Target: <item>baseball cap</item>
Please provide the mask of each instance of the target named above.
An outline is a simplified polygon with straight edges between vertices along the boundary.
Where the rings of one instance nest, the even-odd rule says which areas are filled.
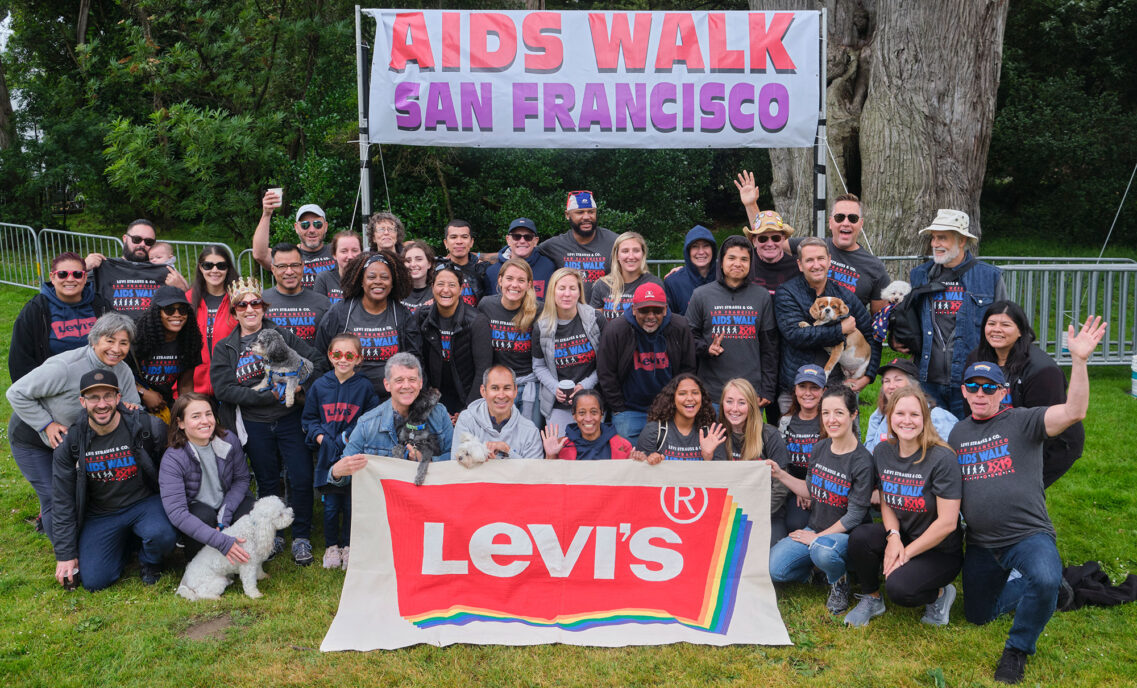
[[[93,388],[100,387],[107,387],[119,391],[118,381],[116,376],[111,372],[99,369],[89,371],[83,375],[80,381],[80,394],[83,394]]]
[[[637,308],[644,306],[666,307],[666,299],[661,287],[653,283],[643,283],[635,290],[632,301],[633,308]]]
[[[509,226],[509,232],[520,228],[527,229],[535,234],[538,233],[534,222],[528,218],[521,217],[512,221]]]
[[[962,382],[967,382],[974,378],[985,378],[996,384],[1003,386],[1006,384],[1005,378],[1001,369],[997,364],[983,361],[979,361],[970,365],[965,371],[962,378]]]
[[[573,191],[568,194],[566,205],[566,211],[582,209],[591,209],[596,208],[596,200],[591,191],[583,190],[578,191]]]
[[[919,372],[915,365],[910,359],[904,358],[895,358],[890,362],[879,367],[878,371],[878,375],[882,375],[887,369],[896,369],[915,379],[919,379]]]
[[[151,303],[160,307],[164,307],[176,304],[190,304],[184,292],[176,287],[165,285],[157,290],[152,298]]]
[[[813,383],[820,387],[826,386],[827,377],[823,369],[819,366],[811,364],[807,364],[800,367],[797,372],[794,381],[794,385],[809,382]]]
[[[320,206],[316,204],[305,204],[298,209],[296,216],[296,221],[299,222],[304,214],[311,213],[315,214],[322,218],[326,218],[326,214]]]

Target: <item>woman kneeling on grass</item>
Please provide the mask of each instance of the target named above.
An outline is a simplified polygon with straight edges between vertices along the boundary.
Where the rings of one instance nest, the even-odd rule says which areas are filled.
[[[821,438],[813,448],[807,480],[796,479],[772,461],[767,461],[773,475],[798,496],[813,499],[807,528],[793,531],[771,549],[769,564],[771,579],[775,582],[804,582],[809,580],[812,566],[816,565],[826,576],[831,589],[826,606],[833,615],[847,610],[849,599],[849,586],[846,575],[849,532],[866,520],[872,488],[872,457],[858,440],[857,394],[844,384],[824,389],[821,404]]]
[[[892,391],[885,413],[891,438],[878,444],[874,452],[876,475],[881,491],[881,510],[883,522],[858,526],[850,535],[848,559],[862,590],[859,603],[845,618],[845,624],[864,627],[874,617],[884,613],[885,606],[880,594],[879,575],[883,564],[886,591],[893,602],[902,606],[926,605],[922,623],[946,626],[956,593],[951,583],[962,568],[962,535],[959,518],[962,480],[955,453],[939,436],[932,424],[930,410],[924,394],[913,385]]]

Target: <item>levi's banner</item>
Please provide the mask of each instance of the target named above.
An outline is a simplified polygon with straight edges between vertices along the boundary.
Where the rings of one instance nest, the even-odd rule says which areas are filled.
[[[547,12],[368,9],[377,24],[370,84],[369,135],[373,142],[420,145],[548,148],[609,147],[641,148],[806,147],[814,144],[819,110],[820,13],[815,11],[781,12]]]
[[[648,645],[681,642],[715,644],[789,644],[768,573],[770,472],[761,462],[667,462],[654,466],[632,461],[495,460],[469,470],[454,462],[432,464],[424,486],[414,486],[415,463],[372,456],[367,467],[353,477],[352,553],[338,612],[320,648],[325,651],[391,649],[422,643],[442,646],[454,643],[525,645],[551,643],[603,646]]]

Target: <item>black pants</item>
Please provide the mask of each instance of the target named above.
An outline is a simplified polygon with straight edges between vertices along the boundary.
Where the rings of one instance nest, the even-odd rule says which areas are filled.
[[[207,524],[217,524],[217,510],[199,501],[192,501],[188,508],[191,514]],[[247,493],[234,514],[229,517],[229,523],[231,524],[251,511],[255,500],[252,495]],[[205,545],[187,536],[184,538],[185,554],[187,561],[193,557]]]
[[[962,553],[946,553],[933,549],[916,556],[895,571],[886,579],[885,590],[889,599],[900,606],[913,607],[929,604],[937,599],[940,588],[954,580],[962,568]],[[855,575],[863,594],[876,593],[880,587],[880,574],[887,542],[884,525],[880,523],[860,525],[851,532],[847,557],[850,571]]]

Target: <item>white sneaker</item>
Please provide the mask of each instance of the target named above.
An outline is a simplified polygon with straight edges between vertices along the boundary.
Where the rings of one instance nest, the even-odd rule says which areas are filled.
[[[326,548],[323,558],[322,566],[326,569],[337,569],[341,567],[342,563],[342,553],[339,547],[334,545]]]
[[[345,546],[341,548],[340,555],[341,559],[342,569],[346,570],[348,567],[349,558],[350,546]]]

